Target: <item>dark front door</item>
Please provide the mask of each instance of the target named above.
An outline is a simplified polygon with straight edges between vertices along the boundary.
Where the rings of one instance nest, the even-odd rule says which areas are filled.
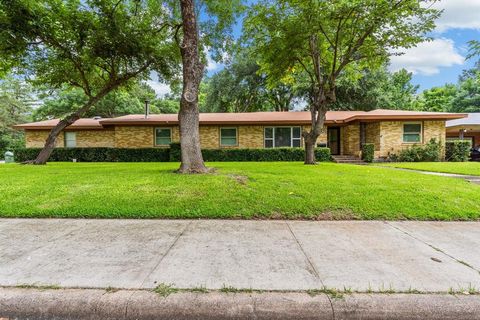
[[[329,127],[327,130],[327,141],[328,139],[327,145],[332,155],[339,155],[340,153],[340,128],[338,127]]]

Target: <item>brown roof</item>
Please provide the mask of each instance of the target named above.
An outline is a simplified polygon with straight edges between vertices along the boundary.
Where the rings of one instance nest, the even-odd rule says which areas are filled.
[[[200,113],[200,124],[206,125],[211,124],[256,124],[261,125],[290,124],[307,125],[311,123],[309,111],[301,112],[261,112],[239,113]],[[466,114],[393,110],[377,109],[369,112],[361,111],[328,111],[326,117],[326,124],[332,124],[336,123],[340,124],[358,120],[366,121],[385,120],[427,120],[432,119],[443,120],[458,119],[466,117]],[[165,125],[178,124],[178,114],[152,114],[146,120],[144,115],[136,114],[106,119],[80,119],[69,127],[71,129],[79,128],[86,129],[100,129],[104,126],[113,125]],[[57,124],[59,119],[24,124],[15,126],[15,128],[24,129],[48,129]]]
[[[79,128],[84,129],[103,129],[103,127],[100,123],[100,120],[108,120],[106,119],[83,118],[76,121],[67,128],[70,129],[75,129]],[[21,129],[50,129],[57,125],[60,120],[58,119],[51,119],[53,120],[48,120],[36,122],[21,124],[15,125],[14,128]]]

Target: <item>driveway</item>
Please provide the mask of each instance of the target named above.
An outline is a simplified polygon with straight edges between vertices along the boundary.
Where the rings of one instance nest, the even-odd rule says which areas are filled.
[[[53,285],[65,287],[98,288],[153,288],[162,283],[181,288],[205,287],[212,290],[230,287],[241,289],[280,290],[297,290],[318,289],[323,287],[364,291],[413,291],[443,292],[480,287],[480,222],[434,222],[328,221],[320,222],[298,221],[174,220],[104,220],[0,219],[0,286],[37,285]]]

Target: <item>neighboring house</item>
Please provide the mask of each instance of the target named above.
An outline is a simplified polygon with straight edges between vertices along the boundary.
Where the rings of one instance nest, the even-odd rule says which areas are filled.
[[[480,113],[469,113],[467,117],[460,119],[453,120],[447,121],[446,125],[447,129],[447,140],[459,140],[457,139],[466,140],[470,140],[474,148],[480,148]]]
[[[373,143],[375,147],[375,158],[384,158],[414,144],[425,144],[433,138],[444,143],[446,134],[445,127],[446,120],[459,119],[467,115],[461,114],[391,110],[378,109],[370,112],[358,111],[329,111],[326,116],[325,127],[318,141],[318,146],[329,146],[333,155],[345,155],[360,156],[361,143]],[[311,123],[310,112],[255,112],[253,113],[208,113],[200,114],[200,133],[201,147],[205,149],[228,148],[258,148],[303,147],[302,130],[309,129]],[[168,147],[170,143],[179,141],[178,114],[161,114],[159,115],[131,115],[106,119],[80,119],[70,126],[57,140],[57,147],[101,147],[134,148]],[[26,147],[42,147],[50,129],[57,124],[58,120],[51,120],[17,125],[16,128],[25,130]]]

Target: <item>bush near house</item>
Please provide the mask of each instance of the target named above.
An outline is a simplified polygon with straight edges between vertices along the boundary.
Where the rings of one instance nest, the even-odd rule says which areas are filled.
[[[415,145],[409,148],[400,151],[398,155],[390,155],[390,160],[396,162],[437,162],[442,160],[442,148],[441,143],[436,141],[436,139],[431,139],[425,146]]]
[[[170,148],[148,148],[140,149],[118,148],[58,148],[53,151],[50,161],[71,161],[75,159],[80,162],[173,162],[180,161],[180,145],[177,143],[173,143]],[[203,149],[202,153],[205,161],[215,161],[219,162],[230,161],[304,161],[304,150],[301,148],[275,148],[273,149]],[[29,160],[34,159],[41,149],[35,148],[24,148],[16,150],[15,155],[16,162],[23,162]],[[331,160],[330,149],[326,148],[318,148],[315,150],[317,161],[324,162]]]
[[[464,162],[468,161],[470,157],[471,143],[470,141],[460,140],[457,140],[453,141],[447,141],[446,144],[446,159],[447,161],[456,162]]]
[[[50,162],[65,161],[70,162],[74,159],[80,162],[169,162],[169,153],[168,149],[152,148],[133,149],[127,148],[55,148],[49,160]],[[15,158],[16,162],[23,162],[29,160],[35,159],[42,148],[21,148],[15,150]]]
[[[366,143],[362,145],[362,151],[361,156],[362,154],[362,160],[363,160],[370,163],[373,161],[374,157],[374,153],[375,145],[371,143]]]

